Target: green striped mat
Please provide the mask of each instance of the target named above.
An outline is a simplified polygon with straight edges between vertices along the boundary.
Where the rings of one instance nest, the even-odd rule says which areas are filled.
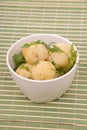
[[[0,0],[0,130],[57,130],[87,130],[87,1],[85,0]],[[7,51],[12,44],[17,40],[23,37],[32,34],[36,33],[52,33],[60,35],[65,37],[72,41],[77,47],[79,51],[80,55],[80,61],[79,66],[75,75],[75,77],[68,91],[58,100],[53,101],[46,104],[36,104],[27,99],[19,89],[13,80],[10,74],[6,65],[6,59],[5,61]]]

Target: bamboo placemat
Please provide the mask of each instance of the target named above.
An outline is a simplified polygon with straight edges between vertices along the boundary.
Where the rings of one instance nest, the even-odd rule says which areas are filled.
[[[0,0],[0,130],[87,130],[87,1],[85,0]],[[23,37],[35,33],[54,33],[65,37],[72,41],[77,47],[79,51],[80,55],[80,61],[79,66],[76,72],[75,77],[68,91],[58,100],[53,101],[46,104],[37,104],[32,102],[25,97],[13,80],[10,74],[6,65],[6,55],[7,51],[12,44],[17,40]]]

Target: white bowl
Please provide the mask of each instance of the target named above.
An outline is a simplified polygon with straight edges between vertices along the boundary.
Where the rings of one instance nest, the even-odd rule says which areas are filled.
[[[64,75],[54,79],[42,81],[38,80],[33,80],[25,78],[17,74],[13,69],[15,65],[13,59],[13,55],[19,52],[20,52],[21,48],[23,44],[38,40],[41,40],[47,43],[48,44],[52,42],[62,43],[65,42],[63,43],[73,44],[70,41],[64,38],[54,34],[33,34],[35,35],[31,35],[23,38],[19,40],[11,46],[7,53],[6,62],[12,76],[16,83],[23,92],[25,96],[26,96],[31,100],[35,102],[47,102],[51,101],[55,99],[58,99],[69,87],[74,77],[77,66],[78,61],[79,59],[79,55],[77,55],[76,62],[76,63],[70,71]],[[77,51],[76,47],[75,48]]]

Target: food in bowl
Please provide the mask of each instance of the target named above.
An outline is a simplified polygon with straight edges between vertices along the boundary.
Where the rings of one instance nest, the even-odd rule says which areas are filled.
[[[67,39],[58,35],[54,34],[32,34],[34,35],[27,36],[15,42],[9,49],[7,53],[6,58],[7,65],[12,76],[18,87],[19,87],[26,97],[28,97],[31,101],[40,103],[52,101],[59,98],[65,93],[70,86],[74,77],[78,64],[77,64],[79,60],[79,55],[76,47]],[[26,43],[28,43],[28,46],[30,46],[30,43],[38,41],[39,40],[42,42],[46,43],[46,47],[48,51],[49,50],[48,53],[46,53],[45,59],[41,59],[37,60],[33,63],[27,63],[22,53],[22,49],[25,49],[26,49],[27,45]],[[49,74],[50,73],[52,77],[56,72],[56,76],[54,78],[50,77],[52,79],[46,80],[36,79],[32,79],[32,70],[36,70],[35,71],[34,75],[33,73],[33,78],[35,74],[36,75],[35,78],[38,77],[38,73],[40,74],[40,71],[43,72],[43,76],[45,72],[42,68],[43,64],[45,64],[47,71],[45,71]],[[62,51],[65,51],[66,55],[68,55],[69,55],[69,58],[65,55],[63,56],[68,58],[68,62],[69,64],[67,66],[67,62],[60,67],[59,66],[59,61],[56,61],[56,57],[55,59],[55,63],[53,60],[54,57],[52,57],[53,54],[57,55],[62,54]],[[61,44],[59,43],[68,44],[70,45],[70,48],[69,53],[67,49],[63,49],[63,47],[61,47],[61,51],[58,47],[57,48],[55,44]],[[53,69],[47,69],[52,65],[48,65],[48,62],[54,66],[56,70],[55,70],[51,67]],[[39,67],[39,72],[36,71]],[[46,77],[49,77],[50,75],[46,75]],[[70,59],[70,53],[72,55]],[[17,70],[19,74],[16,73]],[[14,60],[13,60],[15,57],[15,63]],[[24,48],[24,44],[26,47]],[[47,52],[45,49],[43,52],[43,54],[45,50]],[[65,61],[67,60],[62,60]],[[24,53],[26,53],[25,51]],[[43,57],[42,55],[41,57]],[[34,67],[34,69],[32,68]],[[48,48],[49,46],[49,49]],[[40,51],[41,53],[41,50]],[[58,54],[55,54],[56,53]]]
[[[21,50],[18,54],[14,54],[13,58],[15,63],[15,69],[16,73],[26,78],[29,78],[35,80],[47,80],[59,77],[59,76],[63,75],[69,71],[74,65],[76,61],[77,52],[74,48],[74,46],[72,43],[71,45],[66,43],[55,43],[54,41],[52,42],[48,45],[43,41],[39,40],[23,44],[22,48],[21,46]]]

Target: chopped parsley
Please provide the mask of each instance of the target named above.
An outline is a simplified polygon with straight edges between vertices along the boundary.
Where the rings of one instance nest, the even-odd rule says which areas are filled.
[[[55,52],[63,52],[60,48],[55,45],[54,44],[52,48],[49,48],[49,49],[52,53]]]
[[[21,52],[17,54],[14,54],[13,59],[15,63],[15,67],[14,70],[15,70],[23,63],[25,63],[25,60]]]
[[[63,69],[64,68],[59,67],[53,60],[52,63],[55,67],[55,70],[53,70],[57,72],[55,73],[59,76],[66,74],[65,73]]]
[[[23,64],[20,65],[20,69],[25,69],[26,71],[30,71],[28,66],[23,63]]]
[[[70,50],[71,56],[72,57],[68,57],[68,60],[69,66],[68,66],[70,70],[72,68],[76,61],[77,53],[77,51],[75,51],[74,46],[72,43]]]
[[[48,47],[45,42],[41,41],[42,40],[38,40],[36,41],[32,41],[34,42],[24,44],[23,47],[23,48],[27,48],[33,45],[42,44],[46,46],[47,49]]]

